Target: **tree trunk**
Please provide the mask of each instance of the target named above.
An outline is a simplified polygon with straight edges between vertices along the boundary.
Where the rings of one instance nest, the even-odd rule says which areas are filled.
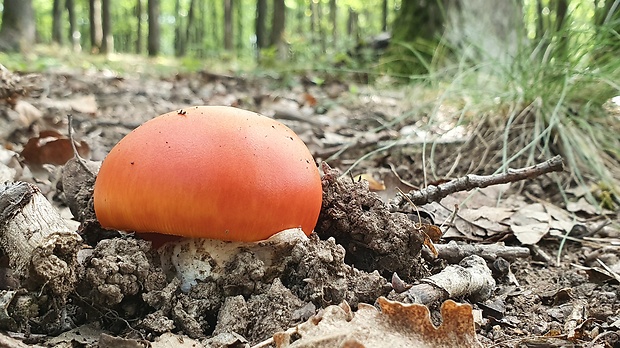
[[[235,17],[237,27],[236,32],[235,39],[237,52],[242,52],[244,43],[243,30],[244,25],[243,22],[243,10],[244,10],[241,2],[238,2],[236,8],[235,6],[236,12],[236,19]]]
[[[76,22],[75,5],[74,0],[66,0],[65,5],[68,13],[69,23],[69,27],[68,38],[74,52],[79,52],[81,49],[80,39],[81,37],[80,33],[78,30]]]
[[[207,23],[206,21],[207,5],[205,0],[200,0],[199,3],[199,11],[198,9],[199,18],[198,22],[196,26],[196,32],[197,54],[198,57],[206,57],[205,40],[205,32]]]
[[[358,23],[358,15],[356,11],[352,8],[350,6],[348,9],[347,31],[347,33],[350,39],[352,39],[356,42],[358,42],[360,38],[359,36]]]
[[[63,25],[62,16],[63,9],[64,7],[63,0],[53,0],[52,17],[52,42],[62,45],[63,41],[62,29]]]
[[[310,1],[309,7],[310,13],[310,30],[311,42],[315,45],[317,42],[317,29],[318,25],[317,16],[317,8],[316,10],[317,5],[314,1]]]
[[[102,43],[103,34],[102,30],[101,13],[101,0],[89,0],[89,8],[90,30],[91,52],[96,53],[100,51]]]
[[[224,0],[224,49],[229,51],[233,50],[233,0]]]
[[[257,0],[256,9],[255,29],[256,39],[256,43],[258,50],[268,47],[267,32],[266,24],[267,8],[267,0]]]
[[[332,28],[332,47],[336,47],[337,43],[338,34],[337,31],[337,7],[336,0],[330,0],[329,5],[329,6],[330,11],[329,16]]]
[[[389,6],[388,5],[388,0],[383,0],[382,5],[382,32],[387,32],[388,22],[388,10]]]
[[[148,52],[149,56],[156,56],[159,54],[160,46],[160,36],[159,13],[159,0],[148,0]]]
[[[522,0],[514,0],[498,2],[491,0],[469,0],[460,2],[458,6],[447,6],[447,12],[448,22],[445,36],[454,47],[459,47],[465,56],[476,61],[494,62],[489,66],[507,65],[511,64],[519,48],[526,38],[523,17],[523,5]],[[435,30],[439,30],[439,21],[436,21]],[[493,7],[493,12],[488,11],[489,7]]]
[[[270,42],[270,46],[279,47],[283,41],[283,36],[285,25],[285,12],[286,8],[284,0],[274,0],[273,3],[274,7],[273,9],[272,28]]]
[[[143,34],[142,33],[142,17],[143,11],[142,0],[136,0],[135,14],[137,18],[137,30],[136,36],[137,34],[135,45],[135,51],[138,55],[142,53],[142,45],[143,47],[142,38]]]
[[[34,11],[32,5],[32,0],[4,0],[4,7],[2,17],[2,22],[0,30],[0,50],[7,51],[23,51],[31,48],[35,41],[35,20]]]
[[[102,31],[103,39],[101,49],[101,54],[107,54],[113,52],[114,48],[114,41],[112,32],[111,19],[111,11],[110,13],[111,5],[111,0],[101,0],[102,2],[101,13],[102,11]]]
[[[177,57],[181,55],[182,48],[183,44],[182,31],[181,3],[181,0],[175,0],[175,21],[174,34],[175,32],[174,41],[174,50]]]
[[[326,49],[326,44],[324,28],[323,23],[323,16],[321,2],[317,2],[315,8],[316,14],[317,28],[319,37],[319,41],[321,49],[321,52],[325,53]]]
[[[183,57],[187,52],[188,45],[196,45],[196,37],[194,28],[195,24],[195,16],[196,0],[191,0],[190,3],[188,12],[187,27],[186,26],[184,45],[182,53]]]

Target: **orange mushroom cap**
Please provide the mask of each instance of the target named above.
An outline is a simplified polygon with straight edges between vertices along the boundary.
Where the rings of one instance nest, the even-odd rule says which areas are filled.
[[[103,227],[140,232],[150,232],[199,238],[207,238],[231,241],[256,241],[266,239],[278,232],[292,228],[301,228],[307,236],[314,230],[321,207],[322,199],[321,179],[313,158],[305,144],[291,129],[272,119],[252,112],[230,107],[198,106],[165,114],[148,121],[128,134],[113,148],[104,161],[96,179],[94,190],[94,207],[97,218]]]

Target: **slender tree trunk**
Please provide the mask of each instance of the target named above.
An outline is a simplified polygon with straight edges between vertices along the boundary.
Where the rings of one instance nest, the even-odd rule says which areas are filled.
[[[198,57],[206,57],[205,42],[205,32],[207,23],[206,21],[207,5],[205,0],[199,0],[200,7],[199,12],[199,22],[197,25],[196,35],[197,35],[196,41],[198,45],[198,51],[197,53]]]
[[[106,54],[113,52],[114,48],[114,41],[112,32],[111,15],[111,0],[102,0],[101,4],[102,4],[101,10],[102,14],[102,31],[103,39],[101,49],[101,53]]]
[[[175,54],[177,57],[180,56],[183,49],[184,42],[182,35],[183,31],[182,28],[183,26],[181,14],[181,0],[175,0],[175,37],[174,42]]]
[[[285,25],[285,16],[286,8],[284,0],[273,0],[274,7],[273,9],[272,28],[270,42],[271,46],[279,47],[283,40],[283,36]]]
[[[338,36],[337,23],[338,25],[337,18],[337,5],[336,0],[330,0],[329,5],[329,16],[332,28],[332,47],[336,47],[337,43]]]
[[[295,30],[300,33],[306,33],[307,31],[306,26],[307,24],[305,20],[304,21],[306,14],[306,10],[303,5],[299,5],[297,6],[296,17],[296,21],[295,19],[296,26]]]
[[[257,0],[255,25],[256,43],[258,50],[265,48],[268,44],[267,37],[266,18],[267,14],[267,0]]]
[[[193,46],[196,45],[196,37],[194,28],[195,26],[195,16],[196,0],[191,0],[189,5],[187,25],[185,33],[185,43],[183,49],[182,55],[184,56],[187,52],[188,47],[189,45]]]
[[[323,18],[322,7],[321,2],[317,2],[315,7],[316,11],[317,29],[318,29],[319,41],[321,49],[321,52],[325,53],[326,51],[326,42],[324,29],[323,22]]]
[[[62,27],[63,27],[62,13],[64,8],[63,0],[53,0],[52,17],[52,42],[62,45],[63,43]]]
[[[243,9],[242,4],[239,0],[236,7],[235,6],[236,12],[236,24],[237,26],[235,38],[237,52],[242,52],[244,44],[243,29],[244,25],[243,20]]]
[[[160,36],[159,13],[159,0],[148,0],[148,52],[149,56],[156,56],[159,54],[160,46]]]
[[[233,0],[224,0],[224,49],[229,51],[233,50]]]
[[[383,0],[382,5],[382,30],[383,32],[387,32],[388,22],[388,8],[389,8],[388,4],[388,0]]]
[[[142,19],[143,9],[142,0],[136,0],[135,13],[137,21],[136,35],[135,50],[136,54],[141,54],[142,52],[142,45],[143,47],[142,39],[143,41],[142,35],[143,37],[142,30],[143,32],[142,25]]]
[[[32,5],[32,0],[4,0],[3,6],[2,21],[0,32],[0,50],[7,51],[25,51],[34,45],[36,32],[35,29],[35,20],[34,11]]]
[[[220,31],[221,31],[222,27],[220,24],[221,15],[219,12],[219,6],[216,5],[215,2],[210,2],[212,10],[211,13],[211,31],[210,29],[211,36],[211,40],[208,40],[213,48],[221,49],[223,36]]]
[[[80,38],[81,36],[78,30],[76,22],[75,5],[74,0],[66,0],[65,5],[68,13],[69,25],[68,39],[71,44],[72,48],[74,52],[79,52],[81,49]]]
[[[310,1],[310,28],[311,40],[313,44],[316,44],[318,40],[318,29],[319,23],[317,13],[317,5],[314,1]]]
[[[102,30],[101,13],[101,0],[89,0],[89,11],[90,27],[90,31],[91,51],[94,53],[98,53],[101,49],[103,34]]]

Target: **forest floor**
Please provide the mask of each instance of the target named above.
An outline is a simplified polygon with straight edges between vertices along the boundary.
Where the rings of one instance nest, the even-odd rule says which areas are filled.
[[[437,202],[395,210],[390,202],[400,194],[427,184],[439,184],[468,174],[491,175],[501,166],[501,155],[491,143],[500,130],[455,124],[460,113],[457,105],[437,105],[433,92],[413,87],[392,88],[357,85],[342,79],[304,75],[282,80],[266,77],[248,77],[202,72],[159,77],[104,71],[59,68],[42,73],[21,73],[13,88],[29,90],[23,95],[3,93],[0,116],[0,179],[34,183],[74,232],[80,231],[85,243],[77,255],[75,288],[68,291],[33,285],[18,276],[5,249],[1,266],[0,346],[20,347],[19,340],[29,345],[72,347],[212,346],[217,347],[296,346],[383,346],[392,339],[392,346],[579,347],[610,347],[620,345],[620,232],[617,213],[590,204],[584,197],[589,188],[572,187],[560,192],[554,180],[565,180],[562,173],[450,195]],[[245,248],[228,266],[225,279],[203,281],[188,292],[181,291],[179,283],[166,276],[148,244],[128,235],[89,236],[95,229],[75,221],[66,201],[68,182],[62,182],[62,163],[74,156],[67,142],[68,114],[72,115],[76,141],[80,143],[80,152],[91,161],[101,161],[121,138],[144,122],[160,114],[196,105],[227,105],[255,111],[278,120],[293,129],[308,146],[318,163],[324,161],[339,172],[323,167],[324,203],[316,235],[308,240],[292,237],[279,246],[265,245],[279,260],[266,262],[254,248]],[[472,276],[465,289],[484,277],[492,288],[444,292],[423,302],[430,309],[432,323],[440,324],[439,306],[445,299],[471,304],[473,311],[443,312],[443,329],[452,326],[452,334],[470,339],[466,343],[441,330],[423,332],[412,318],[427,323],[424,312],[406,311],[394,303],[376,299],[383,296],[396,301],[411,302],[417,288],[471,254],[483,257],[482,276]],[[436,225],[443,235],[431,242],[419,227]],[[444,118],[429,126],[429,104]],[[0,211],[0,228],[9,224],[10,216]],[[3,72],[4,89],[14,80],[8,72]],[[380,306],[382,313],[361,303]],[[2,210],[10,204],[0,200]],[[419,212],[425,224],[417,222]],[[435,246],[438,256],[429,251]]]

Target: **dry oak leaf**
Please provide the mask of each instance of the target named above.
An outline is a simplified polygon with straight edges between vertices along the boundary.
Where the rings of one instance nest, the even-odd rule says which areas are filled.
[[[465,304],[459,304],[451,300],[445,301],[441,307],[442,324],[438,327],[433,325],[430,318],[430,312],[426,306],[417,304],[405,304],[380,297],[377,301],[381,311],[373,306],[365,304],[360,304],[357,312],[353,312],[346,301],[338,306],[332,305],[312,317],[306,322],[284,332],[277,333],[272,337],[276,347],[302,348],[321,347],[357,347],[361,348],[388,347],[395,348],[399,347],[420,348],[483,347],[476,337],[471,305]],[[291,336],[300,337],[291,344]]]
[[[21,153],[27,163],[36,166],[44,164],[63,165],[74,156],[71,140],[66,136],[54,130],[45,130],[40,132],[39,137],[34,137],[29,139]],[[86,142],[81,141],[75,144],[78,152],[82,157],[86,157],[90,154],[90,149]]]

